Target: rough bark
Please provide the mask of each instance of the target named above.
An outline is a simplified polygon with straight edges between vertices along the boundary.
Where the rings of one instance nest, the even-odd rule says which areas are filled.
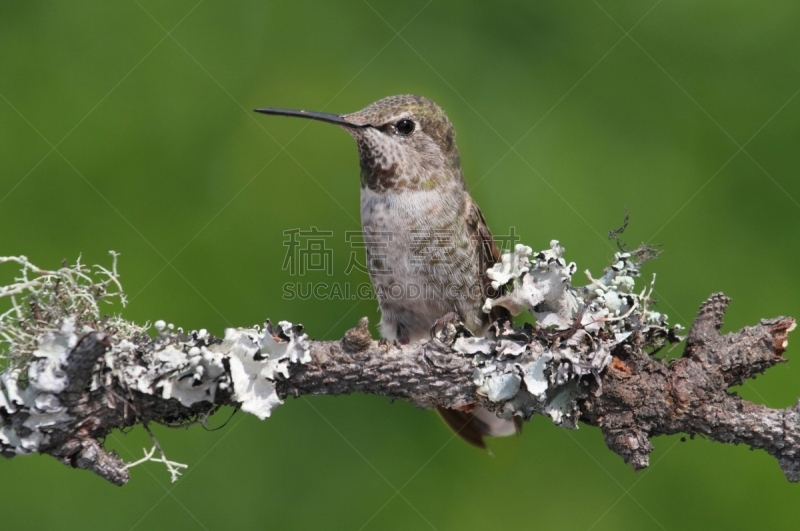
[[[701,434],[714,441],[739,444],[765,450],[776,459],[789,481],[800,481],[800,404],[779,411],[743,400],[728,389],[782,361],[788,334],[795,326],[793,318],[763,319],[758,325],[721,336],[720,329],[729,298],[715,293],[702,305],[688,335],[684,355],[667,363],[636,347],[636,338],[613,350],[613,360],[602,374],[581,377],[578,405],[581,422],[601,428],[607,445],[637,470],[647,466],[651,438],[662,434]],[[288,377],[277,377],[274,387],[279,396],[370,394],[405,400],[425,409],[439,406],[459,408],[478,403],[498,411],[502,405],[478,394],[471,357],[453,349],[453,342],[443,338],[426,344],[400,345],[371,340],[365,318],[340,341],[309,341],[310,359],[303,363],[291,363]],[[65,369],[70,384],[57,396],[74,420],[54,426],[49,433],[49,441],[36,450],[51,455],[71,466],[90,470],[118,486],[129,480],[126,464],[112,453],[106,453],[100,441],[113,430],[151,422],[175,423],[192,421],[225,405],[237,405],[231,392],[218,391],[212,401],[201,401],[187,407],[174,398],[166,399],[121,385],[119,381],[90,390],[89,379],[110,343],[104,332],[93,332],[84,336],[71,351]],[[27,412],[5,412],[6,421],[24,436]]]

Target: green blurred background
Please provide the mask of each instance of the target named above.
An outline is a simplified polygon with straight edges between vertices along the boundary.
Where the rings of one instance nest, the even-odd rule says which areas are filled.
[[[455,122],[467,182],[495,234],[514,228],[534,249],[558,238],[581,270],[601,271],[615,250],[604,235],[621,223],[625,204],[632,217],[625,239],[663,244],[665,252],[644,274],[658,272],[657,297],[673,321],[689,325],[699,304],[715,290],[733,297],[725,329],[735,329],[778,314],[799,316],[800,183],[797,178],[800,105],[800,3],[793,1],[530,2],[360,1],[345,2],[143,1],[1,2],[0,14],[0,255],[24,254],[43,267],[56,267],[63,258],[107,265],[109,248],[121,252],[120,271],[131,301],[123,315],[138,322],[159,319],[221,335],[225,327],[261,323],[266,317],[302,322],[312,338],[336,339],[366,314],[374,325],[379,318],[375,301],[283,300],[282,285],[299,279],[283,270],[285,229],[333,230],[334,277],[315,271],[302,281],[367,282],[365,274],[343,275],[351,249],[343,232],[359,229],[357,152],[348,134],[328,125],[255,115],[250,109],[265,105],[350,113],[387,94],[418,93],[436,100]],[[372,396],[289,400],[265,423],[239,413],[221,431],[156,429],[169,458],[191,465],[175,486],[157,463],[135,468],[128,486],[116,488],[91,475],[38,456],[0,462],[0,515],[8,528],[220,529],[233,527],[283,529],[800,529],[799,487],[788,483],[771,456],[743,448],[675,437],[657,438],[649,470],[636,474],[605,447],[598,428],[565,431],[540,418],[527,425],[523,437],[491,441],[493,457],[454,440],[433,413]],[[751,400],[781,409],[800,397],[800,376],[793,360],[737,390]],[[141,430],[111,436],[107,442],[129,461],[139,457],[149,440]],[[222,411],[210,424],[220,426],[231,411]]]

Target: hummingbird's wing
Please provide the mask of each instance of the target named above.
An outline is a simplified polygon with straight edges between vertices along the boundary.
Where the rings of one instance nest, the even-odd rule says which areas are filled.
[[[437,407],[436,410],[440,417],[455,435],[459,436],[462,440],[473,446],[483,449],[487,449],[484,439],[485,431],[476,417],[469,411],[463,411],[441,407]]]
[[[471,233],[471,240],[475,243],[479,267],[478,266],[479,282],[486,294],[491,298],[496,298],[503,294],[503,288],[496,290],[492,288],[487,272],[493,265],[501,261],[501,251],[494,240],[483,215],[476,203],[470,197],[467,212],[467,226]],[[489,315],[490,322],[503,318],[511,320],[511,314],[505,307],[495,306]]]
[[[522,418],[502,419],[481,406],[467,411],[449,409],[438,407],[437,411],[448,427],[466,442],[479,448],[486,448],[483,436],[505,436],[522,433]],[[488,297],[495,298],[503,294],[503,289],[493,290],[487,272],[494,264],[501,261],[501,253],[477,204],[469,196],[466,214],[468,229],[477,254],[479,282]],[[504,318],[510,320],[512,315],[505,307],[495,306],[487,318],[492,322]]]

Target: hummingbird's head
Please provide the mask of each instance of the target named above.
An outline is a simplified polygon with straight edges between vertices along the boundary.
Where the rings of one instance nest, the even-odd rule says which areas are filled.
[[[403,95],[384,98],[355,113],[342,116],[346,121],[358,124],[368,124],[368,127],[345,127],[357,142],[360,156],[362,186],[378,191],[389,189],[434,189],[455,179],[463,183],[460,167],[460,160],[455,141],[454,127],[442,109],[429,99],[414,95]]]
[[[368,188],[376,192],[412,190],[433,190],[441,187],[464,186],[453,125],[441,108],[429,99],[414,95],[403,95],[384,98],[355,113],[343,115],[274,109],[257,109],[263,113],[305,117],[339,125],[349,132],[357,142],[360,158],[362,188]]]

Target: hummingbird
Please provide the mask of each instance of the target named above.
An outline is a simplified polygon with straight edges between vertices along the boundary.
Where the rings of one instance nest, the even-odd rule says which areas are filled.
[[[339,125],[354,138],[359,151],[361,192],[360,205],[362,229],[369,273],[381,311],[380,332],[384,339],[405,344],[432,337],[437,326],[457,319],[475,336],[483,336],[494,319],[511,319],[505,308],[495,306],[489,315],[482,310],[486,298],[500,295],[492,287],[486,271],[500,260],[500,251],[478,206],[468,192],[462,171],[453,125],[443,110],[431,100],[417,95],[399,95],[384,98],[357,112],[342,115],[301,110],[267,108],[255,109],[259,113],[309,119]],[[447,425],[465,441],[480,448],[486,448],[483,436],[505,436],[520,432],[521,425],[517,420],[501,419],[486,409],[478,406],[458,410],[438,408],[438,412]]]

